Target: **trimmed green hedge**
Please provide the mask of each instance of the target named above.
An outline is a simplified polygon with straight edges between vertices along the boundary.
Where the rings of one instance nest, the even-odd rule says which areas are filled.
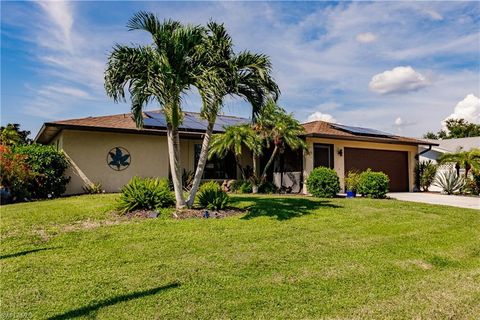
[[[385,198],[388,191],[389,181],[389,177],[382,172],[374,172],[369,169],[361,173],[360,175],[358,187],[358,192],[364,196],[371,198]]]
[[[309,193],[316,197],[330,198],[335,196],[340,190],[339,178],[335,170],[329,168],[323,167],[319,167],[312,170],[306,181],[307,189]]]

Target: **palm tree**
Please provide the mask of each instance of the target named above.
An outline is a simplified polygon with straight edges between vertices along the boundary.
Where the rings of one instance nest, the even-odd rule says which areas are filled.
[[[267,146],[273,143],[274,149],[260,177],[260,183],[264,182],[266,178],[268,170],[282,147],[288,146],[293,150],[297,150],[298,148],[305,149],[307,148],[306,142],[300,137],[304,132],[303,126],[294,118],[292,114],[288,114],[284,109],[280,107],[271,99],[262,110],[255,125],[256,130],[266,142]]]
[[[252,105],[252,119],[256,116],[268,99],[277,99],[280,92],[277,85],[271,76],[271,64],[269,58],[265,55],[245,51],[235,55],[233,51],[232,39],[228,34],[223,24],[218,24],[210,21],[207,26],[208,31],[206,40],[202,49],[202,59],[207,65],[203,68],[202,81],[197,84],[202,100],[201,116],[209,122],[204,137],[193,184],[187,202],[188,207],[193,205],[196,193],[199,187],[207,159],[211,139],[216,118],[222,107],[224,98],[229,95],[242,97]]]
[[[109,57],[105,74],[105,88],[108,96],[116,102],[125,101],[125,88],[127,88],[130,96],[132,113],[137,126],[141,128],[143,124],[143,108],[150,102],[155,101],[159,103],[166,118],[170,168],[175,192],[177,207],[185,207],[185,202],[182,190],[179,135],[178,128],[183,116],[181,105],[182,96],[194,85],[204,80],[204,73],[201,55],[198,54],[206,36],[206,30],[199,26],[185,26],[176,21],[168,20],[161,23],[153,13],[139,12],[130,19],[127,26],[130,30],[142,30],[150,33],[153,41],[152,45],[136,46],[115,45]]]
[[[456,165],[457,175],[459,175],[459,171],[460,167],[465,167],[465,178],[472,169],[476,171],[480,171],[480,149],[473,149],[469,151],[462,151],[455,153],[450,153],[442,154],[438,159],[439,164],[450,163],[455,163]]]
[[[238,167],[244,180],[248,179],[240,162],[240,158],[244,147],[248,148],[253,154],[260,154],[262,151],[262,140],[252,128],[250,125],[239,125],[235,126],[231,126],[226,128],[224,133],[220,134],[216,134],[212,136],[210,148],[208,154],[210,159],[214,154],[222,158],[226,156],[228,152],[233,152]],[[254,173],[256,169],[255,160],[253,164],[254,168]]]

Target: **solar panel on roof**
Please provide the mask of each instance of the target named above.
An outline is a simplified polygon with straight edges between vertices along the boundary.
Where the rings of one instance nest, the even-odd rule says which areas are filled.
[[[144,119],[144,126],[149,127],[163,127],[163,128],[167,126],[166,120],[163,114],[156,113],[152,112],[146,112],[144,113],[148,116]]]
[[[206,130],[208,123],[205,119],[202,119],[198,113],[194,113],[186,112],[181,125],[180,124],[179,129],[184,130],[195,130],[202,131]],[[144,113],[147,117],[144,120],[144,126],[148,127],[161,128],[165,128],[167,125],[165,117],[162,112],[154,111],[148,111]],[[214,126],[214,131],[219,132],[223,132],[225,127],[241,124],[248,123],[248,119],[239,118],[222,116],[218,116],[216,122]]]
[[[377,130],[368,128],[350,126],[335,124],[330,124],[335,128],[355,134],[361,135],[374,136],[378,136],[391,137],[391,134]]]

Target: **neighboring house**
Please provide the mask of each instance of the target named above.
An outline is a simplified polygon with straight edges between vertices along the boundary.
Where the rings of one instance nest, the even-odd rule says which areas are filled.
[[[72,177],[65,194],[82,193],[84,185],[91,182],[100,182],[107,192],[117,192],[134,176],[148,176],[169,177],[169,166],[165,119],[160,112],[144,112],[144,129],[136,129],[135,124],[130,114],[83,118],[45,123],[35,138],[38,143],[55,145],[59,149],[63,150],[72,164],[67,174]],[[390,176],[390,191],[414,191],[414,169],[419,145],[438,145],[432,142],[397,136],[371,129],[345,126],[319,121],[302,124],[306,132],[305,137],[308,147],[308,152],[294,152],[284,149],[274,165],[269,177],[294,191],[300,191],[304,180],[315,166],[326,166],[336,170],[343,188],[344,175],[350,170],[365,170],[369,168],[376,171],[382,171]],[[181,150],[181,163],[184,170],[189,171],[195,170],[206,124],[197,113],[186,112],[184,121],[180,128]],[[204,178],[220,180],[240,178],[240,173],[231,154],[222,159],[213,159],[207,163]],[[222,132],[225,126],[248,122],[249,119],[219,115],[214,132]],[[240,161],[243,167],[252,166],[251,154],[246,149]],[[265,162],[269,155],[267,149],[261,163]]]
[[[430,142],[437,145],[430,148],[427,146],[419,146],[419,153],[421,154],[419,158],[420,161],[426,161],[430,160],[436,164],[438,159],[442,154],[449,153],[453,153],[463,151],[469,151],[476,148],[480,148],[480,137],[469,137],[465,138],[451,139],[440,140],[426,139],[426,141]],[[440,165],[437,171],[437,175],[441,172],[445,172],[451,170],[455,170],[455,164],[451,163]],[[429,189],[429,191],[441,191],[441,188],[432,185]],[[462,168],[460,172],[463,173],[464,169]]]

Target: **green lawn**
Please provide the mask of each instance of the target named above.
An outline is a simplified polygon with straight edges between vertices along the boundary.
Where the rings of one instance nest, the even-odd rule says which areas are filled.
[[[361,318],[477,318],[480,312],[480,211],[387,200],[353,199],[317,199],[306,197],[234,196],[233,205],[251,210],[246,215],[222,219],[192,219],[179,221],[168,218],[140,220],[117,219],[111,212],[117,195],[73,197],[50,201],[10,205],[1,208],[0,296],[1,302],[0,318],[66,319],[76,317],[108,319],[129,318],[145,319],[174,318],[210,319]]]

